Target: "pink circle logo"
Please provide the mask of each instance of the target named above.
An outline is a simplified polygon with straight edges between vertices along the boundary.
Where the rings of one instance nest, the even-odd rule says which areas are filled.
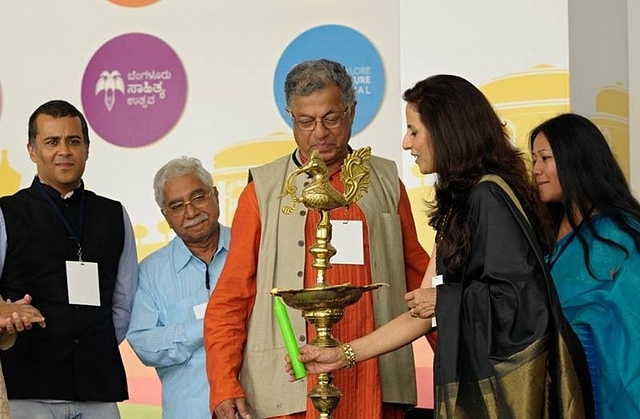
[[[175,126],[185,107],[187,91],[186,73],[180,59],[170,46],[160,39],[150,35],[138,33],[132,33],[119,36],[105,43],[92,57],[85,71],[82,82],[82,103],[86,118],[94,131],[107,142],[124,147],[138,147],[150,144],[163,137]]]

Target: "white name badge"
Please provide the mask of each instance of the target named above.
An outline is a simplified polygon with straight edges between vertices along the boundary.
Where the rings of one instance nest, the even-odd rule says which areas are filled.
[[[66,269],[69,304],[73,304],[95,306],[100,306],[100,298],[98,270],[98,264],[93,262],[66,261]]]
[[[443,284],[443,275],[436,275],[432,277],[432,287],[436,287],[439,285]],[[435,315],[432,318],[432,326],[434,329],[437,325],[437,323]]]
[[[332,230],[332,235],[331,244],[336,248],[337,252],[330,260],[331,264],[349,264],[364,265],[363,236],[363,223],[359,220],[331,220]]]
[[[193,311],[196,319],[200,319],[204,318],[205,313],[206,309],[208,303],[207,302],[194,306],[193,307]]]

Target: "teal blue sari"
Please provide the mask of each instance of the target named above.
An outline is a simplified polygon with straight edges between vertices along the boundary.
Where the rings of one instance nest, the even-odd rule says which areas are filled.
[[[577,236],[572,232],[558,241],[553,251],[547,258],[565,316],[580,338],[588,358],[596,408],[596,419],[640,418],[640,256],[631,238],[619,229],[612,220],[604,216],[597,216],[593,218],[594,227],[598,234],[623,246],[628,251],[628,255],[620,249],[594,239],[592,233],[583,226],[579,231],[583,234],[590,249],[590,262],[594,277],[590,274],[584,262],[584,250]]]

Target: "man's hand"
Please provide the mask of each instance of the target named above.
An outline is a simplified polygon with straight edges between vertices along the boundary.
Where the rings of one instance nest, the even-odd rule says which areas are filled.
[[[33,324],[39,324],[42,328],[46,327],[45,319],[38,309],[30,305],[32,298],[30,295],[26,294],[23,298],[13,303],[9,298],[4,304],[0,304],[0,331],[5,331],[9,334],[31,329]]]
[[[229,399],[225,400],[218,405],[215,410],[213,417],[219,419],[236,419],[236,412],[238,417],[242,419],[250,419],[252,418],[248,411],[245,398],[236,398],[234,399]]]

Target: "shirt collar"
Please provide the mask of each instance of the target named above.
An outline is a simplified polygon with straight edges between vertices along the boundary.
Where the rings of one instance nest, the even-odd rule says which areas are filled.
[[[170,244],[172,247],[172,255],[176,271],[178,272],[188,265],[192,259],[205,263],[194,256],[180,237],[176,236],[172,240]],[[215,260],[218,254],[222,251],[228,251],[230,240],[230,229],[218,223],[219,227],[219,232],[218,247],[215,252],[213,260]]]
[[[66,200],[72,198],[75,192],[84,190],[84,184],[81,178],[79,182],[78,186],[73,190],[62,196],[61,196],[59,191],[43,181],[38,175],[35,175],[34,182],[39,182],[44,188],[47,193],[52,197],[58,199]]]

